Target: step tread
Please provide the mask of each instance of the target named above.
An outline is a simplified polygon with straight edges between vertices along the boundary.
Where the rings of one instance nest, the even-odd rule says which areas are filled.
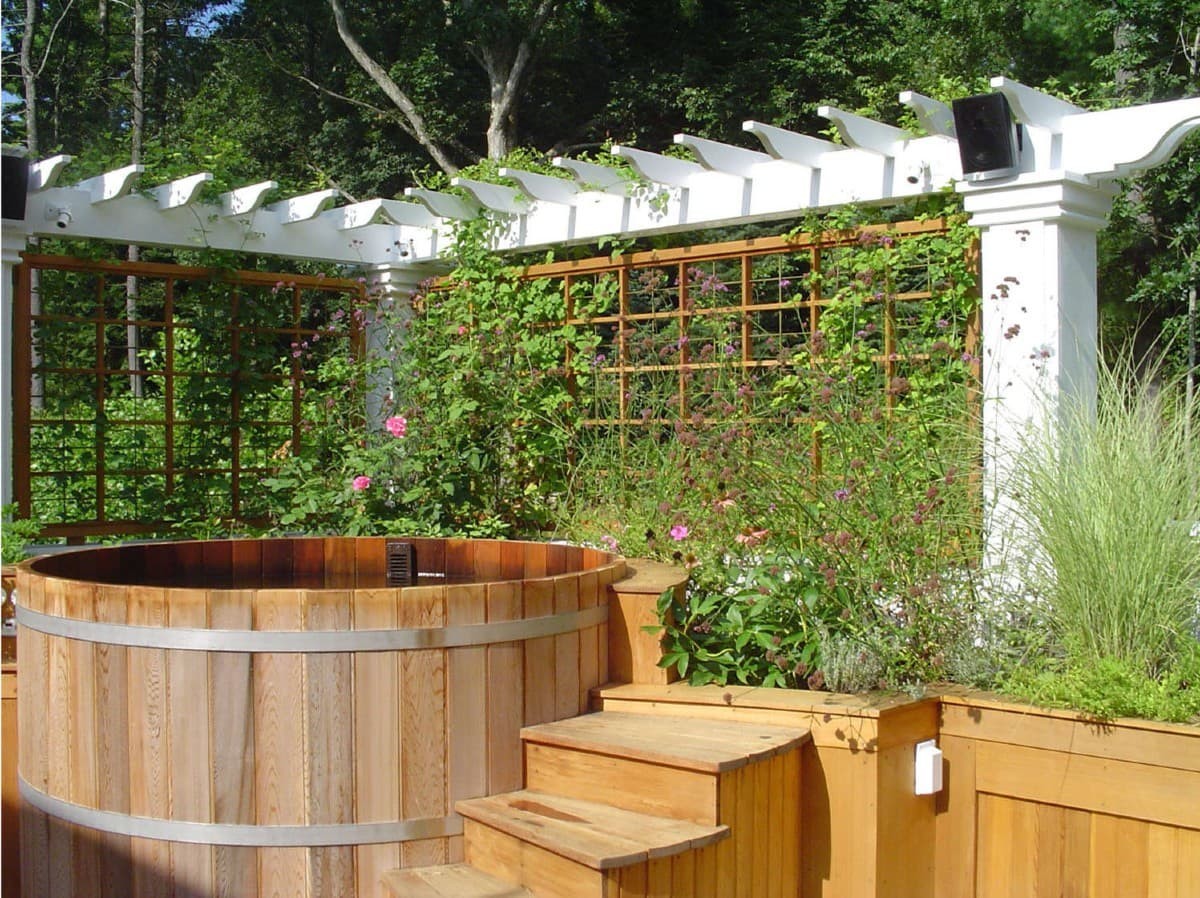
[[[812,738],[808,730],[749,722],[709,720],[615,712],[601,712],[524,728],[521,733],[523,741],[623,757],[710,773],[723,773],[795,748]]]
[[[700,824],[625,810],[594,802],[527,790],[458,802],[455,809],[463,816],[597,870],[605,870],[680,853],[714,843],[728,835],[728,826]]]
[[[393,898],[533,898],[533,894],[523,887],[506,882],[468,865],[459,864],[391,870],[383,874],[382,883]]]

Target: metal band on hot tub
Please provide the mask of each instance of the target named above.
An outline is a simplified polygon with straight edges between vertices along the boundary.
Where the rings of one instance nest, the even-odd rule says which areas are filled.
[[[109,833],[136,837],[195,844],[264,847],[302,847],[389,843],[461,835],[463,831],[462,819],[456,814],[438,818],[417,818],[397,821],[348,824],[268,825],[195,822],[143,817],[91,808],[47,795],[19,777],[18,784],[21,797],[37,809],[64,821]]]
[[[154,627],[98,622],[51,615],[18,606],[16,612],[17,625],[49,635],[98,643],[135,647],[200,651],[263,653],[345,653],[436,649],[519,641],[563,634],[605,623],[608,618],[608,604],[602,604],[577,611],[532,618],[430,628],[346,630],[268,631]]]

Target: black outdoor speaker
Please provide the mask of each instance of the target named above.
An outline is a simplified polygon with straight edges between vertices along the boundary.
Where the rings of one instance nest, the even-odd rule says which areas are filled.
[[[1010,176],[1019,173],[1020,133],[1006,98],[1001,92],[971,96],[953,100],[952,105],[963,173],[968,183]]]
[[[3,219],[20,221],[24,221],[29,175],[29,162],[24,156],[4,150],[0,160],[0,214]]]

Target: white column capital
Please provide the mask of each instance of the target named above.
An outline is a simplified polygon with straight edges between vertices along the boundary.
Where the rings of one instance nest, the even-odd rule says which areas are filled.
[[[1114,197],[1120,192],[1111,182],[1098,183],[1089,178],[1068,172],[1051,172],[1023,174],[1014,178],[976,183],[958,182],[957,189],[963,196],[964,209],[970,216],[968,224],[981,228],[1030,222],[1055,222],[1095,231],[1105,228]]]
[[[364,266],[368,289],[382,298],[395,299],[417,292],[425,282],[446,273],[443,266],[425,264],[417,265],[401,262],[387,262]]]
[[[10,228],[6,221],[2,234],[2,252],[0,252],[0,258],[5,266],[14,266],[21,263],[20,255],[27,247],[27,237],[25,233],[14,228]]]

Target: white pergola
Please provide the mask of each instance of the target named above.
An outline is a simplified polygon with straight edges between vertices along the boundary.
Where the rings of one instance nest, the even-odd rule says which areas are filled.
[[[3,220],[3,355],[11,360],[12,274],[29,237],[56,236],[194,249],[207,248],[333,262],[362,268],[384,289],[404,294],[442,267],[441,257],[453,241],[453,223],[489,211],[502,217],[497,250],[524,250],[783,219],[851,203],[888,204],[954,187],[962,193],[971,224],[981,228],[985,471],[989,554],[1003,553],[1015,502],[1005,489],[1007,470],[1020,434],[1068,397],[1094,398],[1096,375],[1096,233],[1106,225],[1117,179],[1165,163],[1186,135],[1200,126],[1200,97],[1092,113],[1001,76],[991,86],[1006,98],[1025,136],[1015,172],[983,181],[966,181],[951,107],[914,92],[903,92],[898,99],[915,113],[926,137],[828,106],[818,111],[838,129],[840,144],[749,120],[743,126],[762,146],[755,150],[679,133],[674,142],[690,149],[698,162],[621,146],[612,148],[643,180],[632,181],[613,168],[563,157],[554,161],[569,178],[502,168],[518,188],[458,178],[461,195],[409,187],[404,200],[380,198],[339,206],[336,189],[266,202],[277,185],[270,181],[223,193],[216,203],[200,201],[201,188],[213,176],[204,172],[144,189],[137,184],[143,167],[135,164],[64,187],[70,156],[58,156],[32,163],[24,221]],[[11,394],[3,396],[2,502],[11,502]]]

